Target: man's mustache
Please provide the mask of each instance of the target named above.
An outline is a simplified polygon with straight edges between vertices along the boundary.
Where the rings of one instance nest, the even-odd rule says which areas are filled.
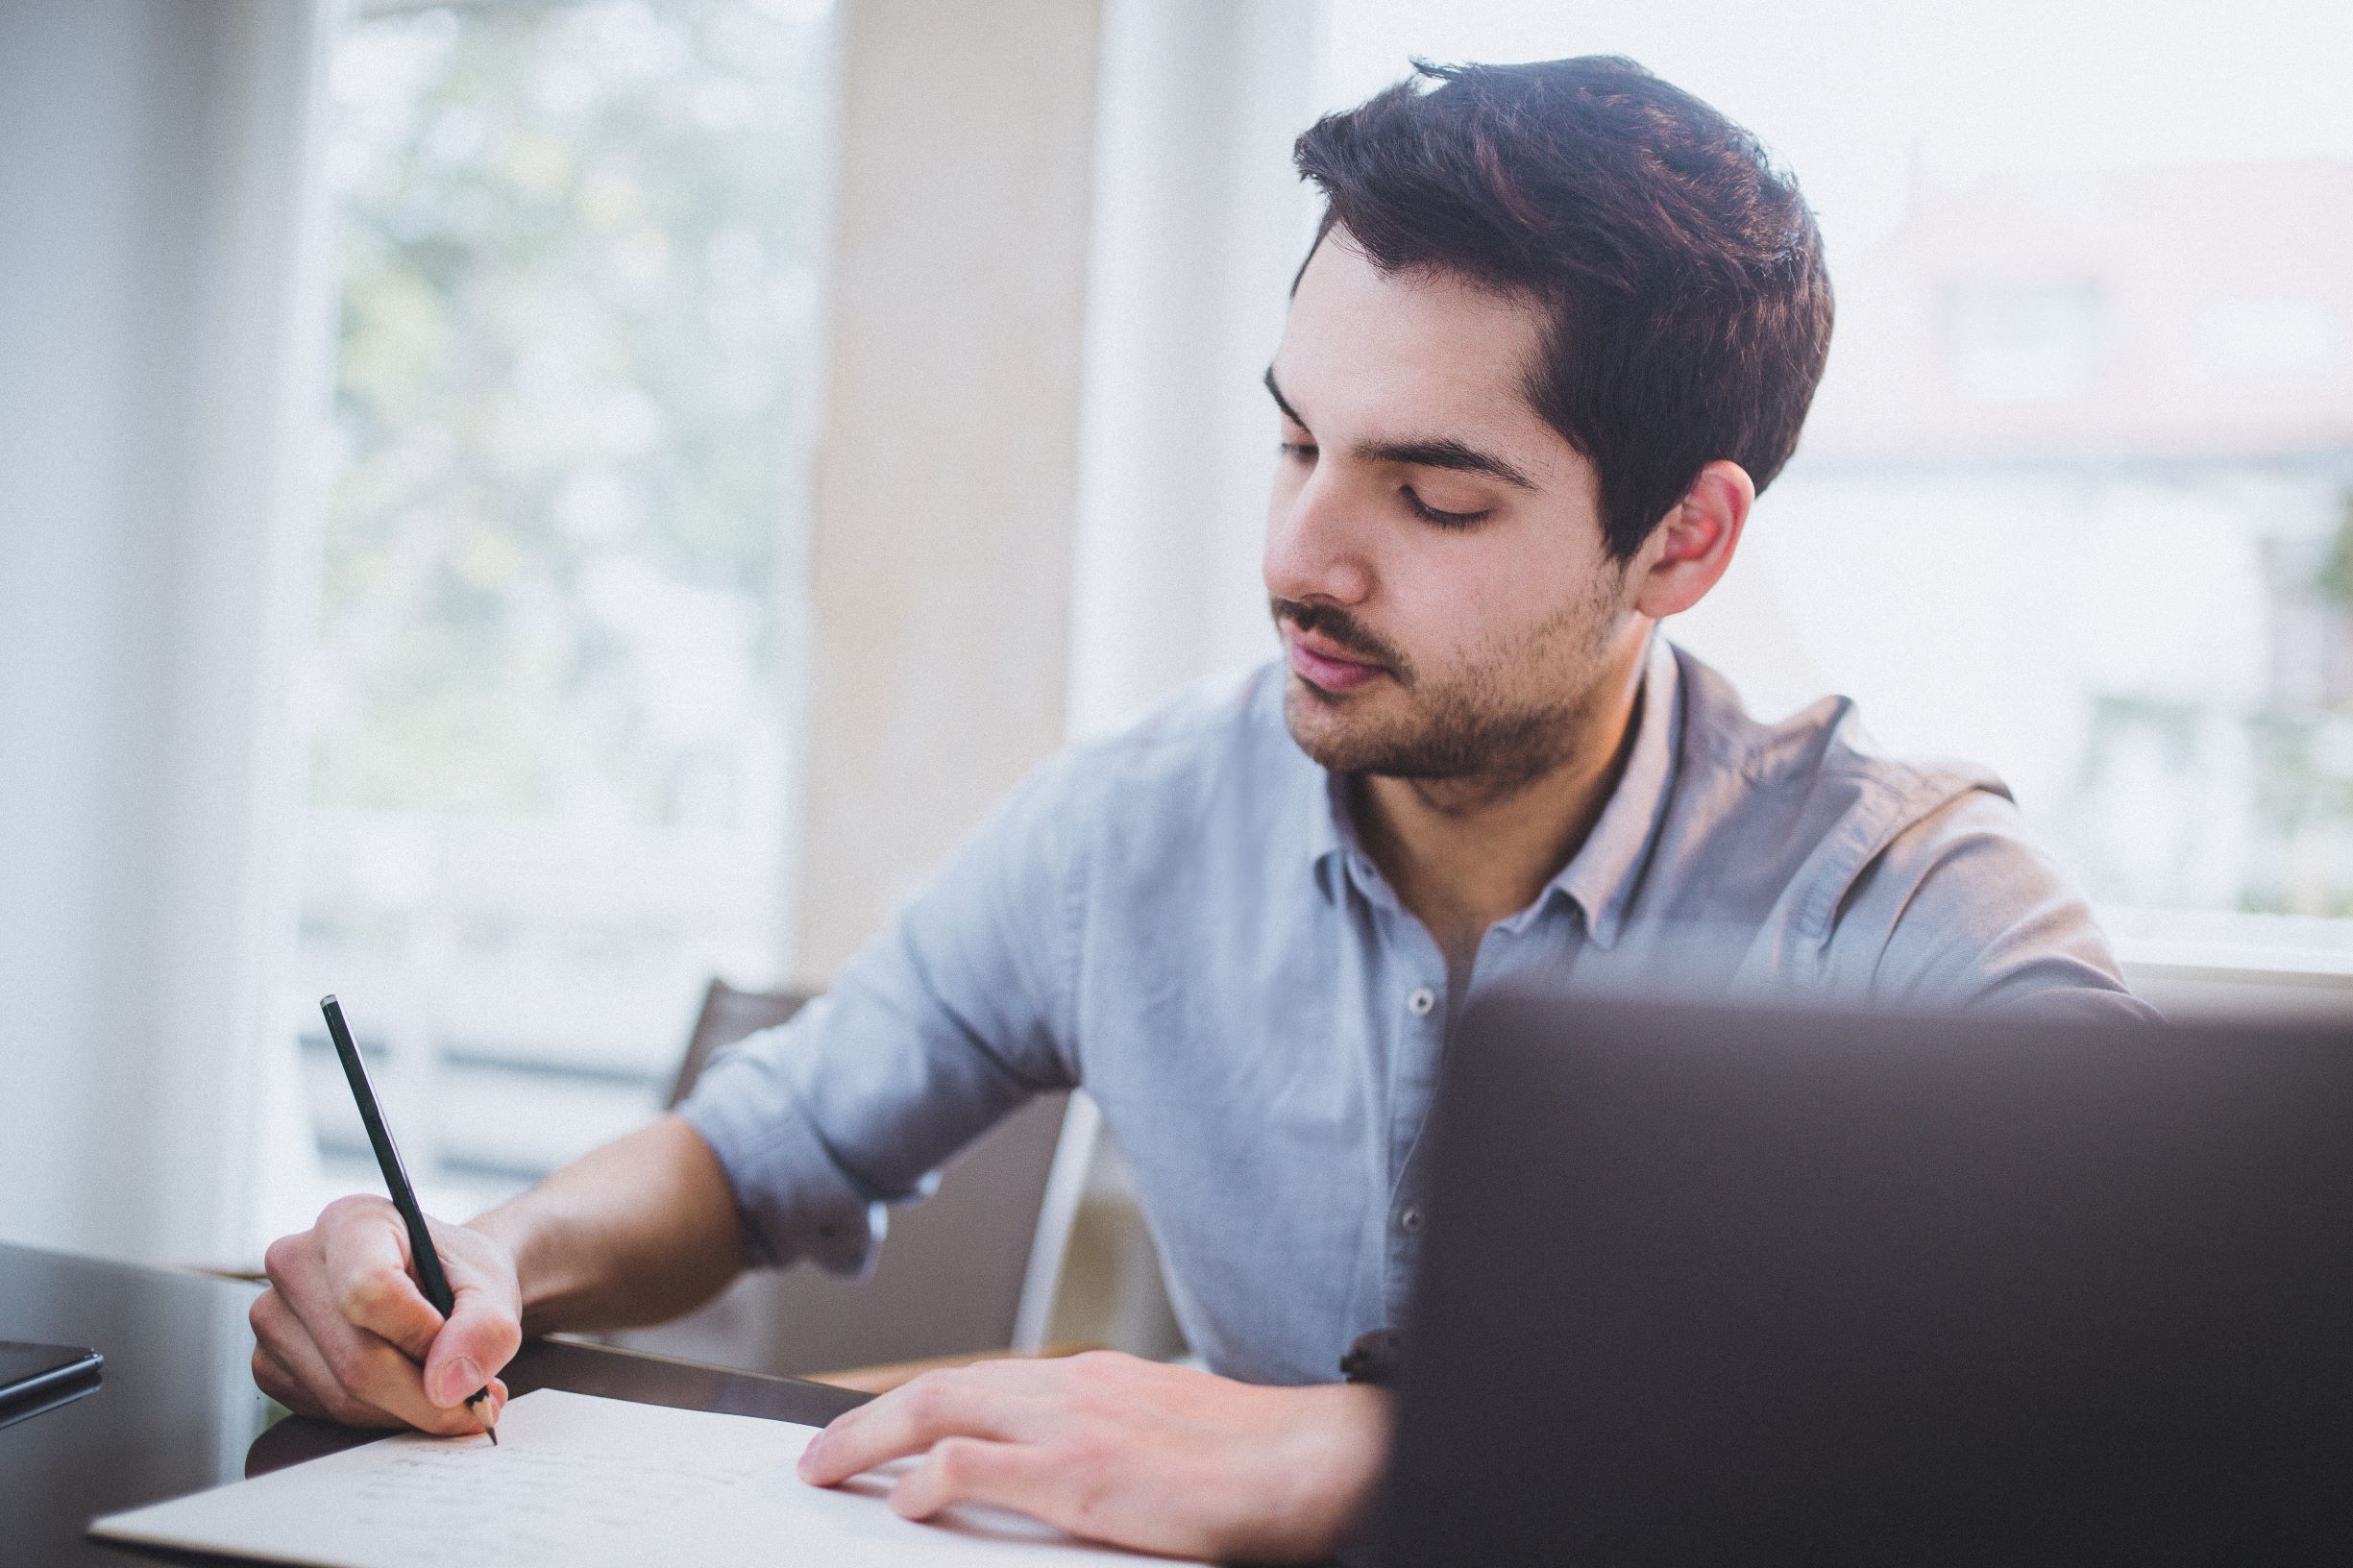
[[[1410,684],[1411,667],[1403,653],[1361,625],[1347,611],[1332,606],[1276,599],[1270,601],[1271,612],[1278,625],[1287,622],[1300,631],[1316,633],[1353,658],[1385,668],[1403,684]]]

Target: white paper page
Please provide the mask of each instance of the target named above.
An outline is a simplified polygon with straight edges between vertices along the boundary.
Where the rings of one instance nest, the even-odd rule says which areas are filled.
[[[1017,1514],[968,1506],[949,1510],[949,1523],[920,1524],[897,1518],[883,1500],[893,1470],[878,1471],[831,1490],[800,1482],[794,1465],[817,1428],[748,1417],[682,1410],[544,1389],[513,1399],[500,1418],[501,1441],[404,1434],[183,1499],[102,1518],[90,1527],[97,1536],[328,1568],[445,1568],[452,1562],[496,1563],[507,1568],[651,1568],[731,1564],[1007,1568],[1097,1568],[1154,1560],[1085,1543]]]

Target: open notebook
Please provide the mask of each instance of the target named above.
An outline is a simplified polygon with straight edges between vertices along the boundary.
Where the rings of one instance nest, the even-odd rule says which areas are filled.
[[[799,1482],[794,1465],[817,1428],[742,1416],[690,1411],[544,1389],[515,1398],[500,1419],[501,1441],[404,1434],[192,1496],[98,1519],[90,1531],[103,1538],[326,1568],[409,1568],[462,1560],[517,1568],[636,1568],[739,1563],[949,1568],[1029,1564],[1079,1568],[1154,1560],[1079,1541],[1017,1514],[968,1506],[950,1510],[943,1524],[903,1521],[883,1503],[893,1471],[878,1471],[828,1491]]]

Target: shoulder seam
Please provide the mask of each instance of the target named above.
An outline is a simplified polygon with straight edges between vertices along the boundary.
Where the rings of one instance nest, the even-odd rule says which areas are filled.
[[[1906,778],[1900,789],[1895,782],[1868,772],[1856,775],[1875,797],[1847,821],[1851,829],[1841,833],[1840,856],[1825,868],[1825,875],[1808,894],[1797,917],[1800,931],[1821,951],[1832,938],[1836,916],[1856,880],[1881,856],[1900,834],[1950,802],[1985,786],[1983,782],[1951,770],[1926,771],[1905,766]]]

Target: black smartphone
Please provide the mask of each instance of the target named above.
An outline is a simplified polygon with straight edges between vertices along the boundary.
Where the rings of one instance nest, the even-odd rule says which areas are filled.
[[[0,1340],[0,1408],[12,1407],[56,1392],[82,1380],[94,1378],[104,1363],[102,1354],[91,1348]]]

